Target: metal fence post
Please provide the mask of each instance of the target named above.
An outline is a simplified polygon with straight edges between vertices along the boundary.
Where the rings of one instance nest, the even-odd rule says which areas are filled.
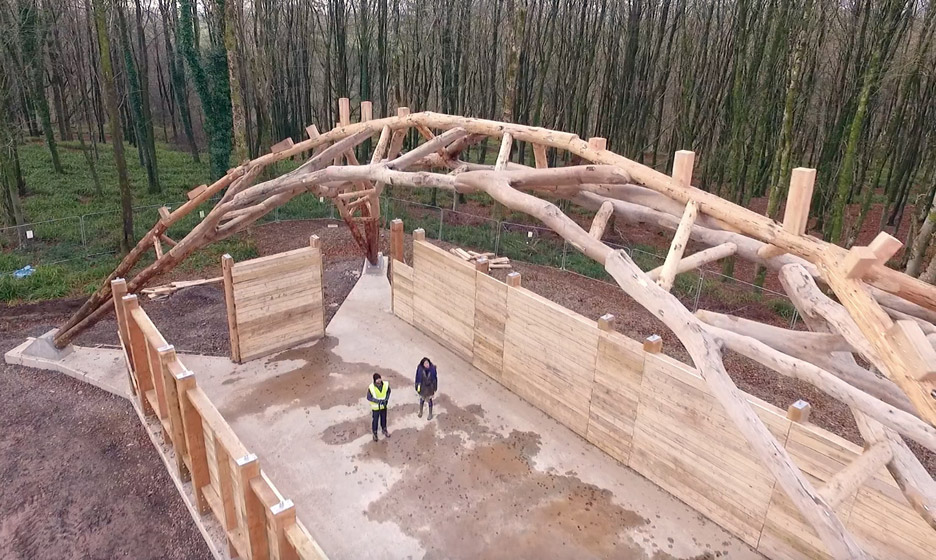
[[[704,271],[700,269],[699,272],[699,280],[697,286],[697,291],[694,303],[693,309],[693,313],[697,311],[699,307],[701,292],[703,286],[704,276]]]
[[[794,307],[794,309],[792,317],[790,323],[790,330],[795,329],[795,325],[797,321],[799,316],[798,311],[798,309]]]
[[[84,224],[84,214],[79,217],[79,224],[81,240],[83,247],[87,248],[87,244],[86,235]]]
[[[562,270],[566,270],[566,265],[567,245],[568,245],[566,240],[564,239],[562,254],[561,261],[561,268]]]
[[[502,226],[502,222],[498,221],[496,223],[497,231],[495,241],[494,251],[495,255],[499,255],[499,246],[501,234]]]
[[[444,218],[444,214],[445,210],[441,208],[439,208],[440,212],[440,217],[439,222],[440,220],[439,228],[438,239],[442,241],[443,228]]]

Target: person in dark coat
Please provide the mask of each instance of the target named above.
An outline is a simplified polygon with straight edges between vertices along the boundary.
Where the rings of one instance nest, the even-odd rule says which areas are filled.
[[[422,417],[424,404],[427,400],[429,404],[429,411],[427,420],[431,420],[433,416],[433,398],[438,388],[438,382],[436,366],[425,356],[420,362],[416,370],[415,383],[415,388],[420,397],[420,404],[418,416]]]
[[[389,383],[383,381],[378,373],[373,373],[373,383],[369,385],[366,397],[370,403],[372,411],[372,429],[374,442],[378,440],[377,432],[379,423],[386,438],[390,437],[387,427],[387,408],[391,390],[390,389]]]

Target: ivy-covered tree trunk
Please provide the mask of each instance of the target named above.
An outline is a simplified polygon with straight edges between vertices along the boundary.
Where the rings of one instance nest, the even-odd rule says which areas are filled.
[[[122,234],[120,238],[120,248],[123,253],[128,252],[133,244],[133,227],[132,194],[130,187],[124,152],[123,137],[118,106],[117,91],[111,58],[110,33],[108,26],[108,15],[111,0],[93,0],[93,8],[97,39],[100,55],[101,78],[108,118],[115,164],[117,169],[120,197],[122,221]]]
[[[144,149],[147,155],[147,171],[149,192],[154,193],[162,192],[159,180],[158,165],[155,144],[155,135],[151,104],[149,81],[149,67],[141,0],[135,0],[135,18],[137,37],[137,55],[138,81],[140,89],[140,115],[141,129],[143,133]]]
[[[232,149],[232,116],[227,55],[224,45],[224,8],[225,0],[214,0],[213,16],[215,19],[209,27],[209,45],[203,49],[196,43],[196,26],[193,16],[193,0],[180,0],[179,35],[179,45],[193,79],[194,85],[202,104],[209,141],[210,174],[214,180],[223,176],[229,168]]]
[[[45,94],[44,58],[45,29],[39,0],[19,0],[19,6],[21,19],[20,24],[23,59],[27,65],[30,99],[38,114],[46,144],[50,152],[53,169],[57,173],[64,173],[60,160],[51,119],[49,104]]]
[[[242,63],[241,48],[238,40],[241,21],[240,7],[237,0],[227,0],[224,4],[224,44],[227,54],[232,112],[233,138],[233,149],[235,160],[238,164],[249,159],[248,153],[244,96],[240,82]]]

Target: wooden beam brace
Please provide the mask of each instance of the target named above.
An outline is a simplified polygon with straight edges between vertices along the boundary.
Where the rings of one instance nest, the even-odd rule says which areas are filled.
[[[728,348],[783,375],[809,383],[834,398],[872,417],[902,434],[918,442],[926,448],[936,452],[936,428],[908,413],[891,406],[852,386],[826,371],[808,362],[783,354],[752,338],[708,325],[707,330]]]
[[[893,455],[886,467],[911,506],[932,529],[936,530],[936,483],[914,453],[897,433],[859,411],[852,409],[858,428],[865,441],[871,444],[885,442],[889,443]]]
[[[187,196],[188,200],[192,200],[196,198],[208,189],[206,183],[192,189],[187,192]]]
[[[602,202],[602,204],[594,218],[589,231],[589,235],[595,239],[600,240],[602,238],[608,222],[614,211],[614,205],[609,201]]]
[[[849,250],[844,261],[843,266],[847,278],[852,279],[860,279],[864,277],[871,268],[878,262],[878,258],[871,248],[866,246],[854,246]]]
[[[705,265],[733,255],[737,252],[737,245],[729,242],[705,249],[683,258],[679,262],[676,271],[677,275],[688,271],[697,269]],[[647,272],[648,276],[655,281],[659,279],[663,267],[662,265]]]
[[[681,220],[672,240],[669,251],[660,272],[657,284],[668,292],[672,287],[678,266],[686,247],[693,225],[698,214],[698,206],[694,201],[690,201],[687,205]]]
[[[171,247],[177,246],[177,242],[173,240],[166,235],[165,234],[161,234],[160,233],[159,238],[160,239]]]
[[[911,349],[920,356],[920,364],[925,367],[914,372],[916,381],[936,382],[936,351],[918,324],[911,320],[897,320],[888,332],[888,337],[897,348],[907,348]]]
[[[872,445],[842,470],[837,473],[818,489],[820,494],[834,509],[858,490],[858,488],[882,469],[891,461],[893,454],[891,447],[888,442],[880,442]]]
[[[467,136],[468,132],[461,128],[454,128],[420,145],[397,158],[390,161],[384,164],[387,168],[395,170],[404,170],[410,165],[421,159],[425,156],[435,151],[440,147],[444,147],[460,138]]]
[[[537,143],[532,143],[535,163],[535,167],[539,169],[543,169],[548,168],[548,164],[547,151],[545,146],[541,144]]]
[[[881,231],[868,246],[875,255],[877,259],[877,264],[885,265],[903,246],[902,242],[889,234]]]
[[[921,352],[921,348],[911,340],[893,336],[894,323],[869,292],[864,284],[858,280],[849,278],[843,270],[834,265],[830,267],[823,264],[821,268],[824,277],[870,346],[867,358],[893,381],[903,389],[923,419],[932,425],[936,425],[936,380],[927,378],[926,374],[932,367]]]
[[[753,452],[774,477],[803,517],[813,528],[833,558],[844,560],[869,558],[835,513],[796,465],[784,447],[777,440],[760,419],[727,373],[722,362],[717,343],[700,323],[674,296],[652,283],[624,251],[614,251],[605,261],[605,269],[627,293],[646,309],[655,315],[677,334],[711,392],[747,442]]]
[[[291,137],[287,137],[270,147],[270,153],[280,153],[290,149],[295,145]]]
[[[371,188],[371,189],[351,191],[349,192],[344,192],[337,195],[337,198],[347,201],[347,200],[356,199],[360,197],[366,197],[376,193],[375,189]]]
[[[153,244],[157,260],[162,258],[163,254],[163,249],[159,237],[155,237],[153,240]]]

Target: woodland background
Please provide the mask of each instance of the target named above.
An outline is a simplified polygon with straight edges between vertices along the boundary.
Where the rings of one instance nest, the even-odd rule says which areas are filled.
[[[812,233],[849,247],[868,228],[896,233],[908,247],[892,265],[932,282],[936,279],[936,260],[928,257],[936,223],[936,53],[933,46],[936,4],[913,0],[405,0],[0,0],[0,191],[3,226],[41,219],[44,184],[88,178],[88,200],[121,209],[122,248],[134,244],[133,202],[161,192],[179,168],[177,150],[194,162],[207,162],[210,178],[220,177],[232,164],[261,154],[282,138],[302,139],[309,123],[328,130],[337,120],[337,97],[374,101],[374,117],[393,114],[398,106],[518,122],[608,139],[609,149],[665,171],[674,150],[693,149],[699,157],[693,184],[749,207],[757,201],[768,215],[778,218],[793,166],[815,167],[819,172],[812,208]],[[82,155],[81,171],[63,167],[63,146]],[[492,158],[497,147],[482,146],[469,156],[480,161]],[[520,162],[532,156],[520,145],[513,155]],[[24,168],[41,168],[45,173],[24,173]],[[42,143],[41,157],[29,150]]]

